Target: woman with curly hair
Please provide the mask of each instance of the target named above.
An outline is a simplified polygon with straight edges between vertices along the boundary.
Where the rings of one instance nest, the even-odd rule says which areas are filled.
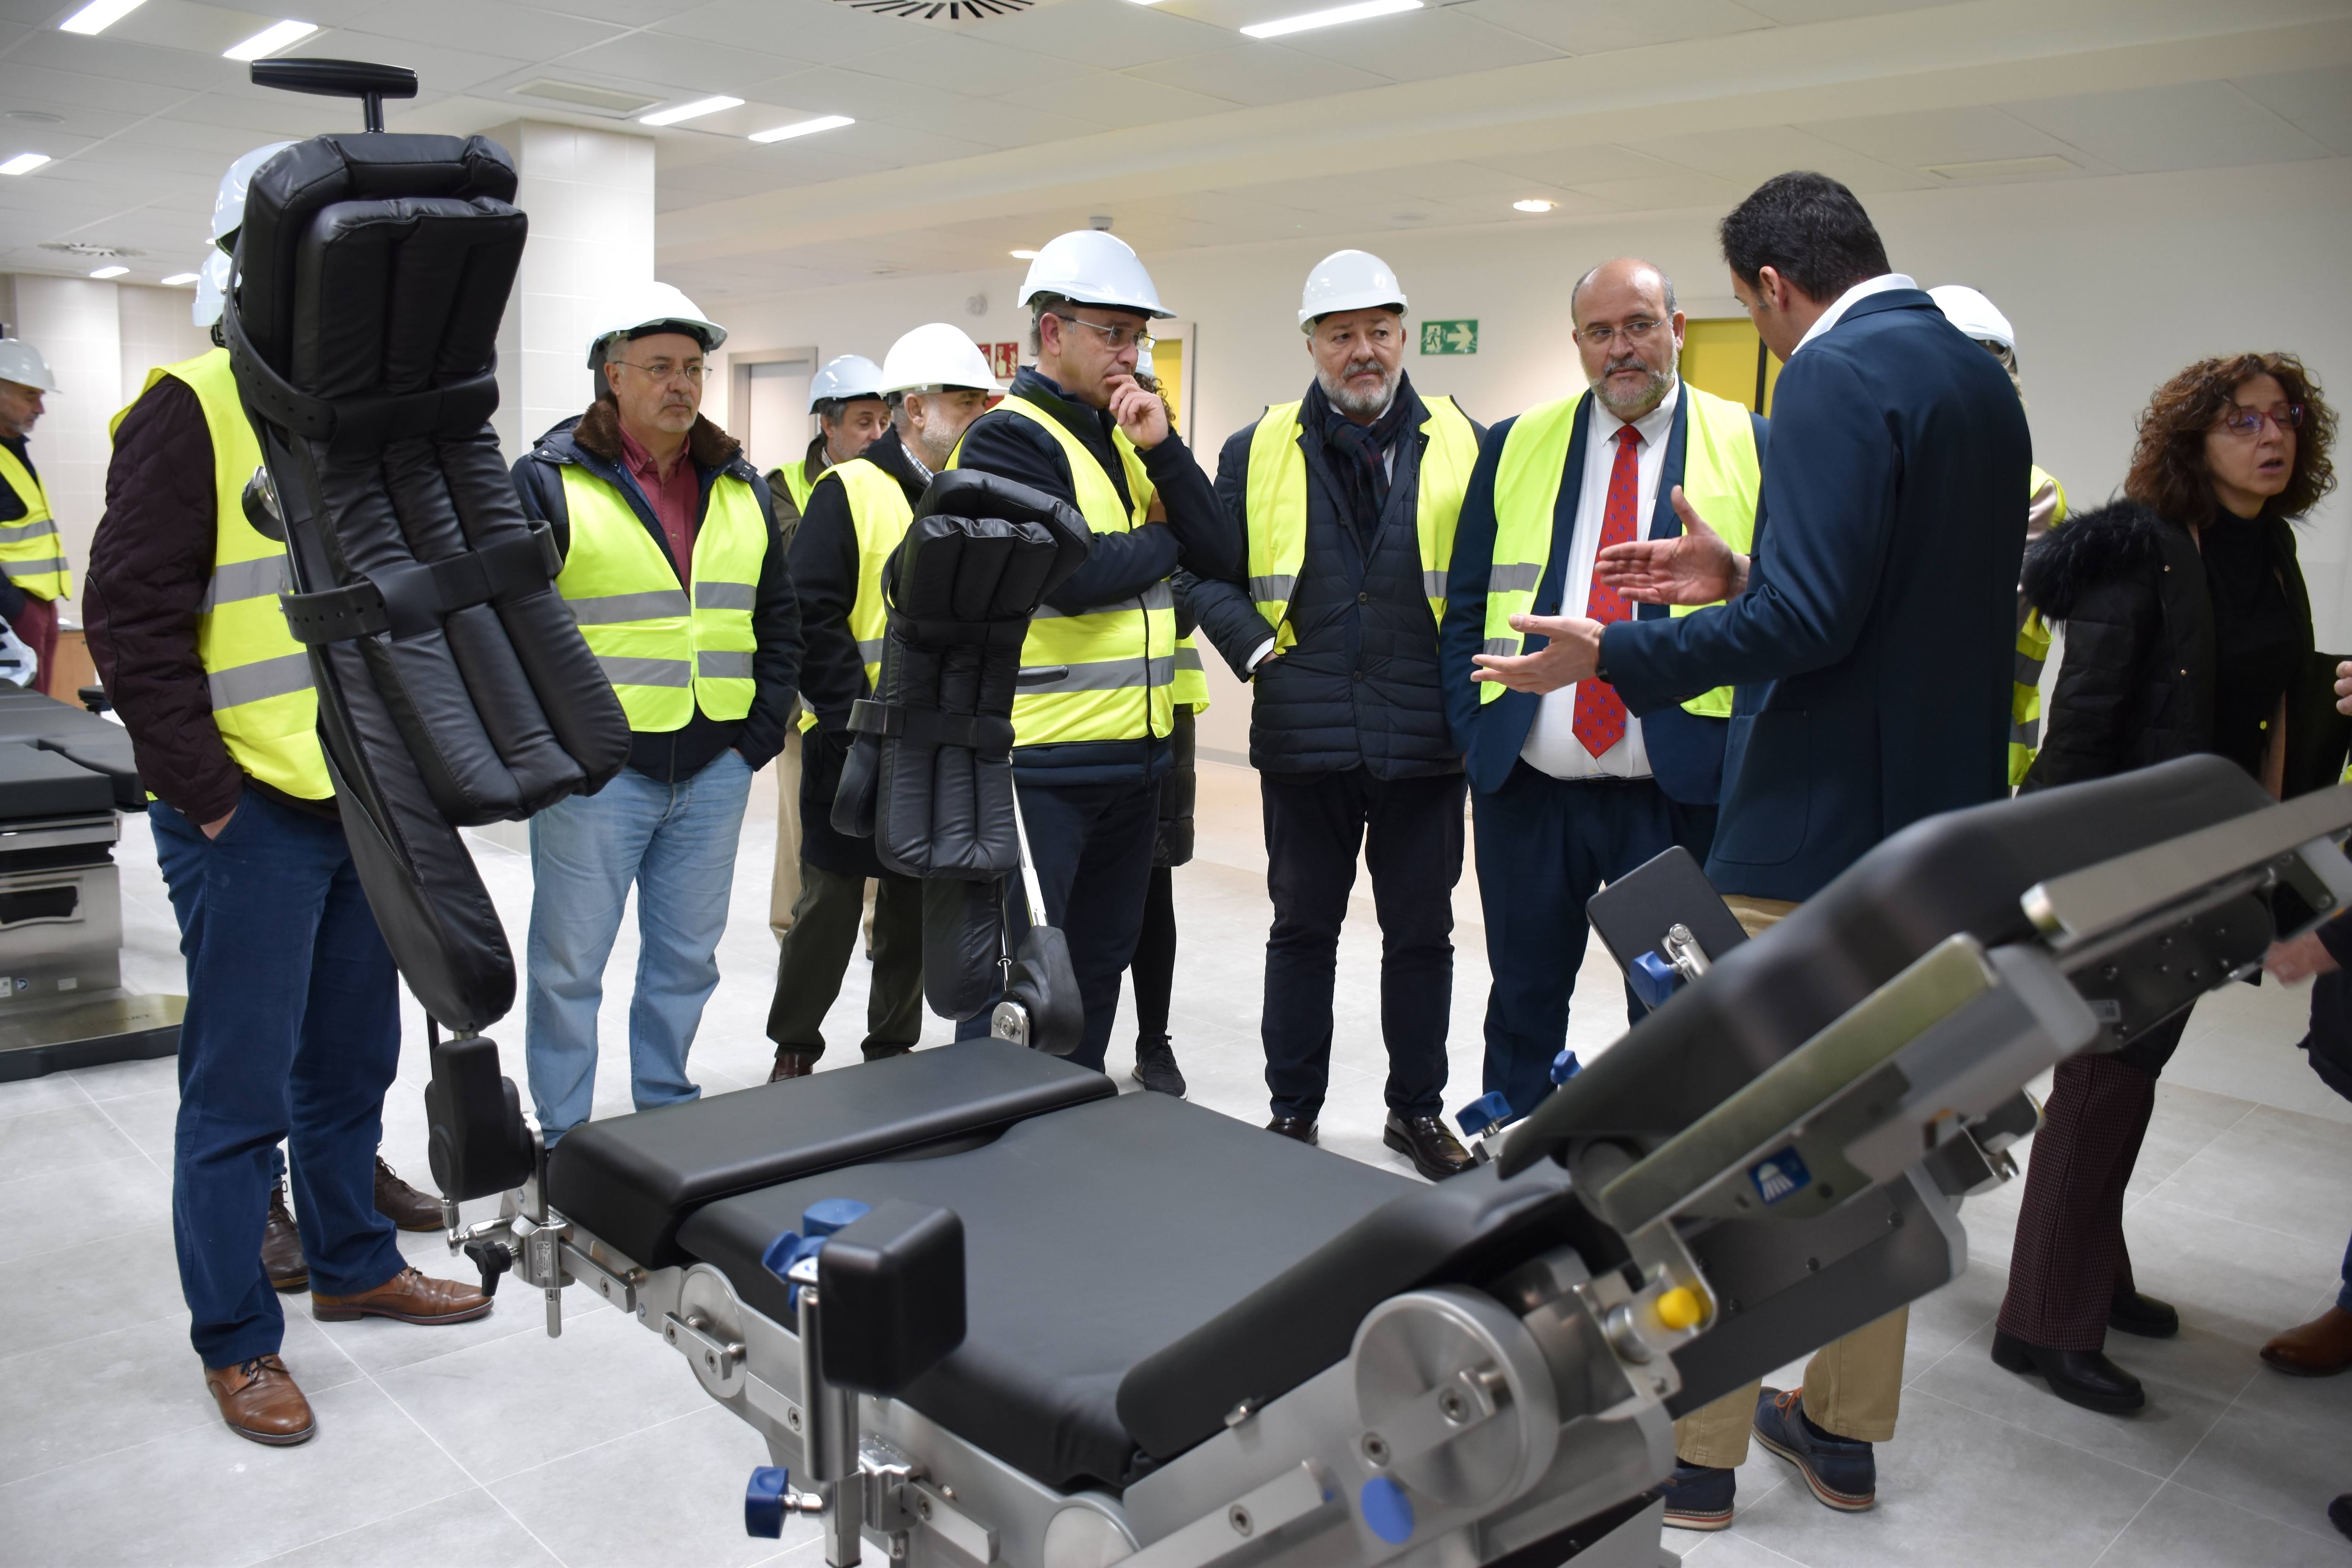
[[[2165,383],[2143,416],[2123,500],[2077,516],[2037,542],[2025,558],[2023,590],[2047,620],[2065,623],[2065,649],[2044,744],[2021,786],[2026,790],[2094,779],[2202,752],[2230,758],[2277,796],[2328,780],[2294,778],[2289,770],[2289,694],[2313,679],[2313,619],[2291,527],[2335,483],[2328,454],[2336,421],[2305,367],[2292,355],[2252,353],[2200,361]],[[2123,1196],[2153,1109],[2155,1079],[2182,1037],[2186,1013],[2116,1053],[2081,1056],[2061,1064],[2032,1158],[1992,1358],[2006,1370],[2041,1374],[2061,1399],[2118,1415],[2146,1404],[2141,1384],[2103,1354],[2106,1330],[2167,1338],[2179,1328],[2175,1310],[2137,1291],[2121,1225]]]

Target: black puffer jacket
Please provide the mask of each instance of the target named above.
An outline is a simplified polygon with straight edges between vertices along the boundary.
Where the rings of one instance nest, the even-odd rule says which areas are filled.
[[[1420,466],[1429,438],[1420,431],[1428,416],[1407,379],[1397,395],[1412,400],[1407,436],[1398,439],[1387,504],[1370,551],[1344,516],[1320,432],[1301,432],[1308,478],[1306,550],[1289,614],[1297,644],[1250,673],[1249,658],[1272,634],[1238,572],[1225,581],[1202,580],[1191,597],[1203,632],[1239,677],[1254,686],[1249,761],[1261,771],[1300,774],[1365,768],[1381,779],[1459,773],[1462,760],[1448,730],[1440,682],[1436,623],[1428,607],[1415,526]],[[1255,421],[1229,438],[1220,455],[1217,494],[1246,534],[1245,495]]]
[[[2065,623],[2064,659],[2049,707],[2046,739],[2022,786],[2032,790],[2106,776],[2212,749],[2216,635],[2201,553],[2188,531],[2135,502],[2120,501],[2072,517],[2036,542],[2024,557],[2021,586],[2047,619]],[[2266,516],[2249,525],[2264,529],[2306,653],[2314,647],[2309,602],[2287,521]]]

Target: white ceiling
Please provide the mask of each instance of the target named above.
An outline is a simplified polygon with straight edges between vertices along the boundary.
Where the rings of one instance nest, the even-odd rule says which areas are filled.
[[[1331,0],[1041,0],[1020,14],[944,25],[877,14],[840,0],[278,0],[322,29],[291,53],[393,61],[418,71],[421,96],[390,109],[393,129],[471,132],[529,117],[620,127],[631,118],[523,94],[551,80],[663,104],[726,92],[746,106],[657,132],[660,272],[694,293],[720,297],[1001,263],[1006,251],[1106,214],[1146,254],[1279,239],[1730,204],[1762,177],[1792,166],[1823,169],[1863,193],[2352,155],[2352,0],[1433,0],[1419,12],[1261,42],[1236,29]],[[79,0],[0,0],[0,157],[37,150],[56,161],[0,184],[0,270],[77,272],[97,264],[55,245],[123,248],[136,281],[187,269],[202,253],[213,184],[227,160],[260,141],[336,128],[355,118],[350,105],[261,90],[219,52],[281,16],[185,0],[151,0],[96,38],[57,30]],[[855,116],[856,125],[772,145],[749,143],[748,132],[820,113]],[[1522,217],[1511,202],[1549,198],[1557,216]]]

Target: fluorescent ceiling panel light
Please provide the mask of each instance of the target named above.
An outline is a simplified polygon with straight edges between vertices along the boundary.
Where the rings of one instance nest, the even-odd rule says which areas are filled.
[[[1424,8],[1424,0],[1360,0],[1355,3],[1241,27],[1240,31],[1249,37],[1265,39]]]
[[[130,270],[126,266],[113,265],[92,270],[89,275],[93,279],[109,279],[125,275]]]
[[[163,286],[172,287],[181,287],[194,284],[199,280],[199,274],[193,272],[183,272],[165,277],[161,281]]]
[[[1030,260],[1034,259],[1039,253],[1034,249],[1021,248],[1009,251],[1010,256],[1015,259]]]
[[[265,58],[320,30],[316,25],[291,19],[278,21],[223,52],[223,58],[236,60],[249,61]]]
[[[640,116],[639,123],[658,127],[670,125],[741,105],[745,100],[732,96],[716,95]]]
[[[0,174],[10,175],[21,175],[52,161],[49,155],[33,152],[18,153],[0,163]]]
[[[97,35],[143,4],[143,0],[91,0],[89,3],[58,24],[60,30],[85,35]]]
[[[1526,213],[1545,213],[1553,210],[1557,204],[1548,199],[1529,198],[1515,201],[1512,205],[1516,210]]]
[[[854,124],[853,117],[839,115],[827,115],[769,129],[750,134],[749,140],[756,142],[768,143]]]

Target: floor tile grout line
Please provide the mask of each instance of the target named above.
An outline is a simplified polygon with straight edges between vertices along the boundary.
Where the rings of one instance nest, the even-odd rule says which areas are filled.
[[[89,1102],[105,1118],[108,1122],[142,1157],[146,1158],[158,1173],[169,1178],[173,1173],[167,1170],[142,1145],[122,1126],[106,1108],[106,1102],[91,1098]]]
[[[2315,1539],[2332,1542],[2341,1542],[2342,1536],[2331,1529],[2324,1533],[2290,1520],[2283,1519],[2182,1481],[2173,1480],[2168,1483],[2197,1496],[2247,1513],[2258,1519],[2282,1525]]]
[[[2071,1439],[2042,1431],[2009,1418],[1932,1392],[1906,1387],[1904,1394],[1935,1401],[1956,1410],[1993,1421],[2026,1436],[2052,1442],[2160,1483],[2169,1479],[2169,1472],[2153,1472],[2143,1466],[2084,1446]]]
[[[2321,1245],[2309,1237],[2263,1226],[2236,1215],[2224,1214],[2168,1197],[2162,1201],[2199,1215],[2288,1241],[2309,1245]],[[2156,1198],[2160,1187],[2143,1194],[2142,1201]],[[2323,1245],[2331,1248],[2335,1243],[2331,1240]]]

